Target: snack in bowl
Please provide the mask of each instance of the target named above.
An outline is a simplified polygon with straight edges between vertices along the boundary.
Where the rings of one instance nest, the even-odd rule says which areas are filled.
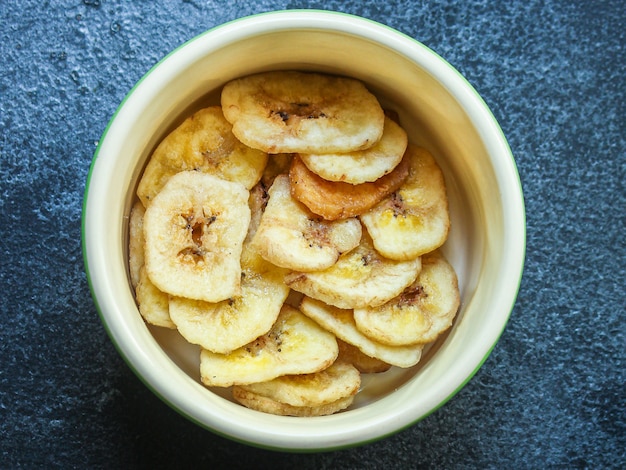
[[[207,387],[232,387],[232,397],[246,407],[278,415],[319,416],[348,409],[360,387],[362,371],[381,372],[393,367],[411,367],[419,362],[425,344],[432,342],[451,325],[460,301],[455,271],[435,249],[444,243],[449,228],[445,185],[438,166],[427,152],[410,144],[401,125],[387,117],[376,127],[382,108],[360,81],[322,74],[285,71],[256,74],[226,83],[221,92],[222,107],[212,106],[192,114],[155,149],[139,184],[130,227],[129,265],[140,282],[134,283],[137,303],[146,323],[175,328],[186,341],[200,346],[200,376]],[[254,152],[279,151],[275,166],[266,165],[275,155],[260,156]],[[311,154],[311,149],[333,153]],[[286,150],[294,155],[285,159]]]
[[[482,98],[463,76],[425,45],[386,26],[347,14],[306,10],[273,12],[244,18],[217,27],[195,37],[165,57],[143,77],[120,104],[100,138],[89,170],[83,203],[82,246],[88,284],[104,328],[124,360],[149,389],[180,414],[202,428],[246,444],[284,451],[326,451],[360,445],[384,438],[420,421],[443,405],[467,383],[489,356],[507,323],[519,286],[524,260],[525,226],[522,190],[514,160],[500,127]],[[139,313],[131,276],[136,278],[129,260],[129,230],[131,209],[137,197],[138,184],[153,152],[174,129],[199,110],[220,105],[220,90],[231,80],[270,70],[297,70],[353,77],[366,85],[385,111],[394,110],[412,145],[428,150],[438,163],[445,178],[451,226],[445,243],[440,249],[457,273],[461,302],[452,326],[431,345],[425,346],[415,367],[392,366],[384,373],[362,372],[361,386],[348,408],[330,416],[292,417],[277,416],[246,408],[233,399],[231,388],[202,386],[199,371],[200,346],[190,344],[175,330],[148,324]],[[246,238],[253,236],[275,176],[288,173],[292,154],[271,154],[258,184],[250,188],[251,223]],[[326,322],[340,325],[371,351],[393,347],[372,342],[355,328],[353,312],[318,302],[316,313],[336,309],[342,316],[325,315]],[[299,306],[294,292],[288,296],[288,305]],[[370,372],[378,366],[365,364]]]

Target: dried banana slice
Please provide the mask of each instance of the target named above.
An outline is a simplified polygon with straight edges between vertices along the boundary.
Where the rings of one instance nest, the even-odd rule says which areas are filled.
[[[280,376],[292,374],[306,374],[325,369],[334,362],[338,354],[338,348],[335,336],[291,306],[284,305],[276,321],[269,332],[244,346],[226,354],[218,354],[202,349],[200,369],[202,382],[206,385],[224,387],[268,381]]]
[[[300,271],[313,271],[325,269],[333,265],[342,253],[347,252],[358,246],[363,231],[358,219],[354,218],[332,221],[326,221],[315,215],[291,196],[289,178],[285,175],[278,175],[269,191],[269,201],[264,212],[254,238],[253,243],[263,257],[278,266]]]
[[[384,113],[376,97],[369,92],[362,82],[354,79],[323,74],[292,71],[273,71],[253,75],[233,80],[224,86],[221,96],[221,102],[225,118],[233,124],[233,133],[243,142],[252,147],[271,153],[290,153],[294,152],[319,153],[349,152],[370,147],[381,138],[384,124]]]
[[[356,185],[350,183],[329,181],[322,178],[307,168],[299,156],[295,156],[289,173],[292,193],[294,197],[305,205],[313,212],[329,220],[333,220],[357,216],[368,210],[399,188],[410,172],[408,162],[403,159],[391,172],[375,181]]]
[[[269,381],[233,387],[233,392],[236,397],[239,391],[249,392],[285,404],[296,407],[316,407],[333,403],[340,399],[355,395],[358,391],[361,384],[361,378],[360,373],[355,367],[348,363],[336,361],[326,369],[312,374],[291,375],[281,376]]]
[[[259,394],[244,390],[236,385],[233,389],[233,397],[241,404],[251,409],[270,414],[286,416],[305,417],[325,416],[339,412],[349,407],[354,402],[354,396],[345,397],[331,403],[315,406],[296,406],[285,404]]]
[[[417,278],[421,268],[421,261],[420,257],[406,261],[395,261],[383,258],[374,250],[371,240],[367,234],[363,233],[359,246],[353,250],[341,256],[333,266],[322,271],[310,272],[289,272],[285,277],[285,283],[293,289],[304,294],[340,308],[355,308],[382,305],[398,295]]]
[[[154,151],[151,157],[138,186],[137,194],[146,208],[169,178],[180,171],[196,170],[214,175],[226,180],[241,183],[248,189],[252,188],[260,179],[268,158],[266,153],[251,148],[238,141],[231,131],[232,127],[224,117],[220,106],[213,106],[198,111],[188,118],[165,138]]]
[[[358,348],[366,355],[380,360],[389,364],[403,368],[407,368],[419,363],[424,345],[398,346],[391,346],[380,343],[366,336],[357,329],[353,317],[353,311],[348,309],[342,309],[328,305],[320,301],[305,296],[302,300],[299,309],[306,315],[328,331],[336,335],[337,339],[344,341]]]
[[[360,217],[372,238],[376,248],[384,257],[400,260],[411,259],[434,250],[443,244],[447,237],[450,224],[445,183],[442,172],[432,156],[424,149],[409,145],[406,158],[410,163],[409,176],[399,189]]]
[[[153,325],[171,329],[175,329],[176,325],[172,321],[169,312],[169,295],[159,290],[150,280],[147,274],[144,266],[140,269],[139,280],[135,292],[139,311],[146,322]]]
[[[146,269],[150,279],[157,288],[172,295],[213,302],[228,299],[240,293],[240,278],[241,274],[240,259],[243,241],[246,235],[251,216],[248,204],[248,191],[239,183],[229,182],[208,174],[192,171],[185,171],[172,176],[147,209],[144,218],[145,256]]]
[[[352,184],[357,184],[374,181],[391,172],[401,161],[408,144],[407,134],[402,127],[389,118],[385,117],[384,131],[381,140],[368,149],[344,154],[299,154],[306,166],[313,172],[326,180],[333,181],[340,181]]]
[[[132,287],[136,288],[139,282],[140,276],[140,270],[145,264],[144,255],[143,217],[145,213],[145,209],[142,202],[138,201],[133,204],[130,212],[129,221],[129,273]]]
[[[338,338],[337,340],[339,351],[338,361],[342,361],[351,364],[360,372],[365,374],[372,373],[380,373],[385,372],[391,368],[391,365],[379,359],[368,356],[355,346],[344,341]]]
[[[173,296],[170,301],[170,316],[182,336],[189,342],[216,353],[226,354],[246,344],[269,331],[276,319],[289,293],[289,288],[284,284],[283,279],[286,270],[278,268],[265,260],[247,243],[243,248],[241,260],[242,269],[241,294],[220,302],[212,303]]]
[[[397,346],[432,342],[444,331],[449,328],[459,306],[460,300],[457,278],[453,268],[438,251],[422,256],[422,269],[416,281],[401,294],[384,305],[374,308],[354,309],[354,318],[356,326],[362,333],[375,340],[388,345]]]

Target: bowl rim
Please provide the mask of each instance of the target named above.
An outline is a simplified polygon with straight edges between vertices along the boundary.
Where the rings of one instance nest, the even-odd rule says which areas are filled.
[[[523,273],[526,247],[526,219],[521,182],[514,159],[503,132],[486,103],[465,77],[434,51],[415,39],[384,24],[355,15],[327,10],[279,10],[260,13],[235,19],[216,26],[190,39],[171,51],[147,71],[124,97],[107,124],[97,145],[87,176],[83,199],[81,222],[81,247],[87,280],[96,309],[103,325],[119,354],[134,373],[156,396],[181,415],[203,428],[228,439],[257,447],[273,450],[305,452],[312,452],[343,449],[362,445],[383,439],[413,425],[433,413],[458,393],[472,378],[491,354],[504,330],[512,312],[520,287]],[[242,437],[231,428],[225,429],[212,426],[197,419],[172,396],[158,386],[158,379],[148,374],[144,363],[139,364],[129,346],[120,344],[108,321],[99,297],[99,286],[94,282],[93,275],[97,269],[89,264],[89,235],[90,216],[87,212],[91,186],[101,149],[113,124],[137,89],[156,71],[165,68],[174,55],[201,41],[208,41],[214,36],[231,34],[243,26],[255,30],[267,31],[268,23],[283,30],[295,30],[303,27],[327,30],[344,33],[348,32],[364,38],[363,30],[375,31],[378,40],[384,39],[387,46],[394,44],[394,48],[429,56],[441,74],[449,75],[447,80],[456,81],[466,94],[463,99],[472,101],[472,110],[481,114],[493,134],[497,136],[498,153],[506,157],[501,163],[500,173],[506,177],[510,190],[506,195],[505,207],[512,207],[516,216],[506,220],[514,227],[514,233],[508,245],[509,267],[508,277],[518,282],[499,297],[499,306],[505,310],[500,317],[501,321],[493,331],[489,341],[489,348],[483,356],[450,393],[440,399],[427,413],[404,422],[399,427],[387,428],[379,434],[343,437],[334,443],[328,440],[322,444],[297,442],[296,438],[280,441],[281,436],[274,436],[270,439],[258,439],[250,436]]]

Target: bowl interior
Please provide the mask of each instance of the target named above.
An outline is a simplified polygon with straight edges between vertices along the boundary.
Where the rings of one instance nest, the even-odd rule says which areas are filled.
[[[463,386],[489,354],[506,323],[517,292],[523,259],[524,215],[519,182],[512,157],[500,129],[479,96],[458,73],[426,47],[386,27],[347,15],[308,11],[267,14],[235,21],[197,37],[168,56],[143,78],[120,107],[102,138],[93,164],[84,205],[84,248],[90,283],[105,326],[124,358],[150,388],[181,413],[213,431],[251,444],[284,449],[329,449],[361,443],[395,432],[432,412]],[[310,70],[346,75],[363,80],[384,106],[395,110],[412,143],[426,147],[435,156],[445,175],[452,221],[450,234],[443,250],[458,274],[462,305],[454,325],[444,337],[440,338],[417,366],[364,377],[363,388],[349,411],[321,418],[295,418],[272,416],[248,410],[231,402],[228,390],[208,390],[199,383],[199,351],[173,331],[145,326],[137,310],[127,276],[127,221],[137,182],[152,150],[164,136],[194,110],[219,102],[219,90],[229,79],[261,71],[287,69]]]

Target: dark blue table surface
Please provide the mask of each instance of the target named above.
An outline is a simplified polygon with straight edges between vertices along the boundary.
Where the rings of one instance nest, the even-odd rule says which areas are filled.
[[[425,1],[214,1],[0,0],[0,468],[119,468],[205,465],[211,468],[510,468],[604,468],[626,466],[625,308],[626,266],[626,128],[626,15],[623,1]],[[526,265],[518,300],[502,339],[476,376],[445,406],[421,422],[385,440],[359,448],[324,454],[298,455],[259,450],[220,438],[185,420],[154,396],[134,375],[118,355],[101,324],[88,290],[80,246],[81,201],[90,162],[101,133],[125,94],[148,69],[176,46],[209,28],[235,18],[264,11],[290,8],[325,8],[356,14],[387,24],[423,42],[461,71],[484,98],[500,123],[515,156],[525,194],[528,233]]]

